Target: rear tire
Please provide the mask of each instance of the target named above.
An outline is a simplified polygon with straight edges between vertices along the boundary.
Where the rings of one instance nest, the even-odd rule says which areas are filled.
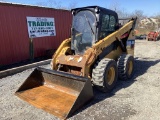
[[[104,92],[109,92],[115,87],[117,80],[118,76],[118,72],[117,65],[116,61],[106,58],[105,58],[101,60],[95,67],[92,72],[92,81],[96,88],[101,91]]]
[[[131,78],[133,76],[134,70],[134,60],[133,56],[132,56],[128,54],[123,54],[119,57],[118,62],[118,75],[119,79],[123,80],[127,80]]]

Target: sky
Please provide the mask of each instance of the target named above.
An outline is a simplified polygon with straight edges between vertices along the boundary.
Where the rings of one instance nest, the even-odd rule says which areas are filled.
[[[80,7],[96,5],[103,7],[108,8],[112,7],[114,5],[118,6],[118,8],[122,9],[130,13],[136,10],[142,10],[146,16],[152,16],[158,14],[160,14],[160,0],[53,0],[58,2],[63,6],[69,6],[70,3],[76,3],[76,7]],[[34,5],[38,3],[44,3],[48,1],[52,1],[50,0],[5,0],[5,1],[14,3],[29,4]]]

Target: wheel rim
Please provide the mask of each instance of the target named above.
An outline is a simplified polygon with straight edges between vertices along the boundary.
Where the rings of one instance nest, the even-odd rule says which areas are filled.
[[[133,62],[131,61],[129,61],[128,68],[128,74],[131,75],[133,70]]]
[[[112,85],[113,82],[115,78],[115,71],[114,67],[112,67],[108,70],[107,75],[107,83],[108,85]]]

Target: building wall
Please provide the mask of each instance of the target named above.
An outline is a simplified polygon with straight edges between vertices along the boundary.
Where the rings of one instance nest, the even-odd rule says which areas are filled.
[[[39,7],[22,5],[17,5],[5,3],[0,3],[0,12],[1,10],[0,19],[0,66],[3,65],[11,64],[15,63],[29,59],[29,40],[27,28],[27,23],[26,18],[27,16],[34,17],[50,17],[55,19],[56,35],[57,36],[48,37],[34,38],[33,40],[35,57],[40,57],[45,55],[46,50],[53,49],[57,49],[57,48],[63,40],[70,37],[70,30],[72,18],[70,11],[64,10],[60,10],[48,8]]]

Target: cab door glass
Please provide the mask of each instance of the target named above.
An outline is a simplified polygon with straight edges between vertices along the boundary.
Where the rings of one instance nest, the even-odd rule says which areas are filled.
[[[115,17],[110,15],[110,22],[109,27],[109,31],[115,31],[116,20]]]
[[[109,25],[109,15],[105,15],[105,13],[102,17],[102,22],[101,31],[108,31]]]
[[[106,14],[103,14],[102,17],[101,28],[100,33],[100,37],[98,38],[102,39],[109,35],[111,33],[115,31],[116,20],[114,16]]]

